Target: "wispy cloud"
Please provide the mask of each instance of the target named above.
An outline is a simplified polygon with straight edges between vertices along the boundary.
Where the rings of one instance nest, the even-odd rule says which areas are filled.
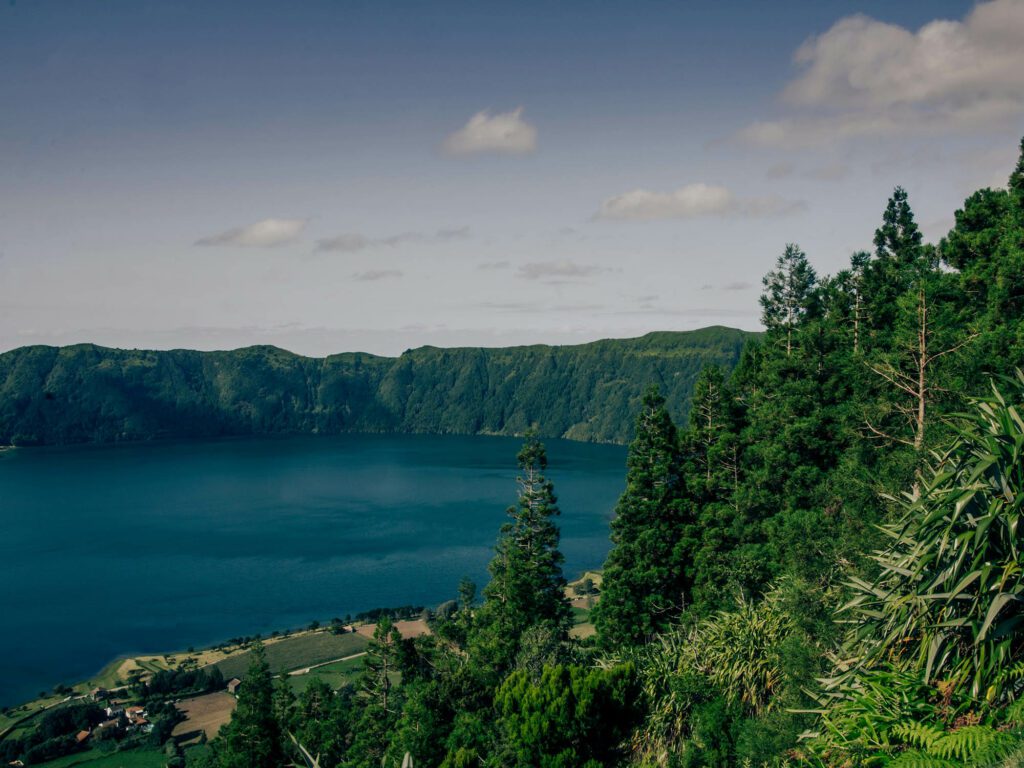
[[[489,301],[472,305],[475,307],[503,313],[538,313],[542,312],[563,313],[589,313],[602,312],[607,309],[607,305],[594,303],[586,304],[547,304],[537,301],[509,302],[497,302]]]
[[[915,31],[858,14],[841,19],[825,33],[807,40],[794,54],[794,62],[803,71],[785,87],[781,99],[794,113],[780,119],[755,122],[740,132],[740,138],[756,145],[800,147],[862,137],[938,134],[986,130],[999,125],[1011,125],[1024,114],[1024,2],[1019,0],[993,0],[975,5],[962,21],[934,20]]]
[[[806,208],[804,203],[775,196],[739,198],[725,187],[700,183],[693,183],[668,192],[659,192],[643,189],[636,189],[605,200],[597,214],[597,218],[645,220],[672,219],[687,219],[710,216],[758,217],[789,214]]]
[[[827,182],[840,181],[848,177],[851,169],[847,164],[839,162],[824,164],[801,170],[793,163],[785,161],[771,165],[765,172],[765,178],[771,181],[794,177],[815,181],[822,181]]]
[[[389,269],[371,270],[355,273],[351,276],[355,281],[365,282],[399,278],[403,276],[403,272],[399,270]]]
[[[290,219],[268,218],[247,226],[230,229],[217,234],[201,238],[194,243],[198,246],[234,246],[257,247],[275,247],[288,244],[297,240],[307,225],[306,219]]]
[[[705,291],[722,291],[731,292],[748,290],[754,288],[755,284],[748,281],[732,281],[721,284],[715,284],[705,283],[700,286],[700,290]]]
[[[532,280],[576,280],[588,278],[605,271],[605,268],[589,264],[581,264],[568,260],[561,260],[557,261],[537,262],[523,264],[518,268],[516,276],[523,279]]]
[[[537,143],[537,129],[522,118],[523,107],[509,112],[493,114],[486,110],[474,114],[463,127],[449,135],[444,141],[442,147],[446,154],[455,156],[487,153],[510,154],[526,154],[535,151]]]
[[[317,240],[316,251],[321,252],[340,252],[347,253],[356,252],[376,247],[395,247],[408,243],[439,243],[467,239],[470,235],[470,227],[439,229],[432,233],[410,231],[381,237],[371,238],[359,233],[345,233],[332,237]]]
[[[508,269],[511,267],[511,263],[506,260],[500,261],[479,263],[475,269],[482,271],[496,271]]]

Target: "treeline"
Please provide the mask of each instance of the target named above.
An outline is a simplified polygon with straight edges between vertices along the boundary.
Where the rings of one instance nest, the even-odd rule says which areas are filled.
[[[462,583],[456,604],[438,613],[431,636],[404,641],[386,617],[379,621],[359,685],[336,692],[316,681],[298,698],[273,680],[258,650],[236,716],[206,760],[211,766],[276,766],[316,758],[320,766],[571,767],[866,766],[1016,766],[1024,763],[1024,373],[1024,144],[1007,190],[982,190],[968,198],[951,232],[937,245],[924,244],[904,190],[897,189],[884,210],[871,252],[853,254],[849,270],[819,278],[798,245],[787,246],[763,282],[764,337],[748,346],[733,375],[708,365],[698,380],[687,425],[680,430],[657,386],[642,396],[595,615],[595,638],[574,641],[559,548],[558,507],[541,442],[529,433],[519,457],[519,496],[501,530],[481,603],[472,584]]]
[[[207,668],[191,667],[157,671],[146,679],[137,681],[132,687],[133,694],[149,703],[171,697],[180,698],[191,695],[222,690],[226,684],[221,670],[214,665]]]
[[[104,710],[95,704],[80,703],[67,706],[59,707],[42,715],[34,729],[21,736],[9,736],[0,741],[0,758],[4,765],[14,765],[19,759],[24,766],[38,764],[85,749],[74,737],[81,731],[89,731],[106,718]]]
[[[659,381],[676,414],[685,414],[695,378],[706,363],[732,369],[750,333],[716,326],[697,331],[652,333],[638,339],[606,340],[576,346],[442,349],[424,346],[393,359],[352,352],[315,360],[266,345],[226,352],[116,350],[85,344],[59,348],[34,345],[0,354],[0,444],[32,445],[145,440],[157,438],[263,434],[373,432],[487,434],[521,434],[533,423],[543,424],[544,435],[589,441],[628,442],[633,411],[646,383]]]

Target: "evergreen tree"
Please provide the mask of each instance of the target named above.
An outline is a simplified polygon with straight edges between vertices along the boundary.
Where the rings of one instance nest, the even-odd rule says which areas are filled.
[[[517,457],[520,473],[516,480],[520,491],[518,503],[507,511],[511,521],[503,525],[489,569],[491,580],[483,591],[484,602],[474,618],[471,655],[490,674],[500,675],[512,667],[519,650],[520,639],[527,630],[538,625],[546,626],[560,640],[566,640],[571,620],[571,611],[564,595],[566,584],[561,565],[564,559],[559,549],[560,531],[553,519],[560,514],[552,483],[546,477],[547,461],[546,450],[533,429],[527,432],[524,443]]]
[[[612,547],[606,562],[602,581],[601,600],[594,610],[594,619],[601,643],[607,647],[635,644],[663,629],[683,608],[687,599],[692,553],[692,516],[681,471],[682,463],[678,434],[657,387],[651,387],[644,395],[627,461],[626,491],[620,497],[612,524]]]
[[[273,680],[262,643],[257,640],[251,651],[251,661],[240,690],[238,705],[230,723],[223,729],[218,740],[214,742],[214,764],[220,768],[276,768],[285,760],[280,728],[274,712],[274,687]]]
[[[336,693],[321,678],[314,677],[299,698],[294,719],[296,738],[307,752],[318,759],[322,766],[336,766],[340,764],[348,747],[351,736],[352,696],[350,690]]]
[[[359,717],[352,746],[344,764],[348,768],[375,768],[380,765],[389,745],[392,732],[401,710],[400,693],[396,688],[393,678],[399,673],[403,648],[401,635],[388,615],[382,615],[375,628],[372,639],[367,647],[360,684],[362,710]]]
[[[896,315],[896,302],[909,288],[914,279],[922,270],[922,235],[917,225],[905,190],[901,187],[896,187],[884,210],[882,224],[874,234],[875,256],[866,266],[864,283],[865,295],[865,319],[869,330],[868,347],[886,348]]]
[[[1008,187],[1010,193],[1019,196],[1022,202],[1024,202],[1024,138],[1021,139],[1020,146],[1020,152],[1017,163],[1014,170],[1009,178]]]
[[[795,329],[809,310],[817,278],[804,253],[796,244],[788,244],[777,262],[776,269],[766,275],[763,281],[765,291],[761,298],[763,324],[770,331],[779,331],[788,356],[792,353],[793,335]]]
[[[515,672],[505,680],[495,695],[495,707],[498,717],[499,742],[495,751],[483,764],[495,768],[507,766],[535,766],[539,768],[602,768],[619,764],[624,752],[623,743],[637,719],[637,702],[641,699],[634,669],[628,665],[606,670],[557,665],[545,667],[536,680],[522,671]]]
[[[703,369],[695,385],[688,426],[682,436],[683,463],[687,495],[693,505],[696,530],[691,572],[693,606],[702,613],[717,606],[722,596],[747,579],[738,577],[737,565],[746,558],[734,557],[740,548],[757,537],[752,535],[757,527],[743,513],[740,494],[745,472],[741,434],[745,406],[737,401],[736,395],[719,368],[712,366]]]
[[[876,255],[879,260],[913,268],[916,264],[923,239],[908,201],[907,192],[901,187],[896,187],[886,206],[882,225],[876,230],[873,241],[876,248]]]

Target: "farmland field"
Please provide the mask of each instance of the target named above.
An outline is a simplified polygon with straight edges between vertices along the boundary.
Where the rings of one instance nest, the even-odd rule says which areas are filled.
[[[184,700],[176,704],[177,708],[185,714],[186,720],[177,724],[172,732],[172,736],[186,740],[199,737],[199,732],[205,732],[209,739],[215,738],[222,726],[229,722],[237,703],[235,697],[222,691]]]
[[[267,659],[272,672],[276,674],[302,668],[362,652],[368,643],[366,638],[356,632],[336,635],[326,631],[309,633],[267,644],[266,649]],[[214,664],[221,672],[226,680],[234,677],[243,678],[251,659],[251,654],[247,651]]]
[[[302,675],[290,675],[287,679],[289,685],[293,692],[297,694],[304,690],[314,678],[318,678],[329,685],[333,691],[354,682],[363,668],[364,656],[359,657],[336,662],[315,668]]]

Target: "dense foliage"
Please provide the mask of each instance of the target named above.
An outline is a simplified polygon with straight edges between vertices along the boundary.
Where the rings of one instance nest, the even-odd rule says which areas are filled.
[[[390,432],[479,434],[522,434],[533,424],[539,424],[544,435],[594,441],[628,442],[633,415],[645,386],[659,381],[674,413],[685,414],[695,377],[706,363],[733,368],[750,333],[721,327],[688,332],[653,333],[637,339],[607,340],[577,346],[443,349],[425,346],[392,359],[354,352],[314,360],[265,345],[227,352],[114,350],[85,344],[60,348],[35,346],[0,354],[0,444],[51,444],[200,436],[289,433]]]

